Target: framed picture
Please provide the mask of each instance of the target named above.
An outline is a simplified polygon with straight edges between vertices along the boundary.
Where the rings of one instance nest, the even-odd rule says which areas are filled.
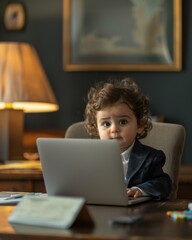
[[[181,32],[182,19],[181,18],[181,0],[88,0],[63,0],[63,59],[65,71],[179,71],[182,69],[181,48],[182,43]]]
[[[4,26],[7,31],[19,31],[24,29],[26,24],[26,13],[25,8],[23,3],[19,2],[15,3],[16,2],[8,2],[8,3],[5,8],[4,15]]]

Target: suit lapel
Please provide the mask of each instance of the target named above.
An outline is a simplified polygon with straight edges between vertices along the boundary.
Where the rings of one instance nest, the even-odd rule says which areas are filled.
[[[144,161],[145,161],[147,154],[147,153],[148,152],[144,151],[143,146],[138,140],[136,140],[131,153],[128,165],[128,170],[126,176],[126,184],[128,184],[133,177],[138,171],[142,166]]]

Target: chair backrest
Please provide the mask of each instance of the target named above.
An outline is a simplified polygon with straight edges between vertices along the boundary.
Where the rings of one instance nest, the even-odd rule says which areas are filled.
[[[73,124],[68,127],[65,133],[65,138],[90,138],[90,137],[87,132],[85,128],[84,123],[82,120],[81,122],[77,122]]]
[[[182,125],[176,124],[157,122],[153,122],[153,127],[152,129],[146,138],[140,140],[143,144],[148,145],[161,150],[165,153],[166,157],[166,162],[163,168],[165,172],[169,174],[173,184],[172,188],[172,192],[170,198],[175,199],[177,195],[179,179],[179,173],[181,162],[185,141],[185,129]],[[65,136],[67,138],[90,138],[84,126],[84,122],[78,122],[71,125],[67,130]]]

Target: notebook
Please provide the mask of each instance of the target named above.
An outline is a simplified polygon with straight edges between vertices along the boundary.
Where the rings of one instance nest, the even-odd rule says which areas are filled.
[[[37,147],[42,167],[42,171],[46,189],[48,196],[62,196],[81,197],[85,198],[87,204],[111,205],[122,206],[126,206],[142,202],[150,199],[149,197],[145,197],[130,199],[128,199],[124,177],[123,167],[121,158],[120,149],[118,142],[114,140],[84,139],[56,138],[37,138]]]

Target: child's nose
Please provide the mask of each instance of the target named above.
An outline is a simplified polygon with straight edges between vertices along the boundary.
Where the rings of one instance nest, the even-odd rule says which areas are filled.
[[[114,133],[115,132],[119,132],[119,128],[118,124],[112,124],[111,128],[111,132]]]

